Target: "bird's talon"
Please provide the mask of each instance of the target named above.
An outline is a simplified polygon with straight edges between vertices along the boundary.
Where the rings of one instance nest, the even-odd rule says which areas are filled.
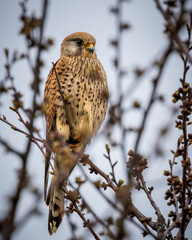
[[[68,143],[71,150],[79,146],[80,142],[80,138],[77,136],[73,137],[74,138],[71,137],[68,142]]]
[[[70,144],[70,148],[72,149],[78,147],[80,144],[80,142],[75,144]]]
[[[75,141],[79,141],[79,137],[77,136],[75,136],[74,139]]]

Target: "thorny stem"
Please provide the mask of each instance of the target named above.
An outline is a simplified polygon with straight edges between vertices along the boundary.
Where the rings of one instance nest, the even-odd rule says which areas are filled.
[[[36,64],[33,70],[35,78],[34,83],[34,93],[32,103],[32,111],[30,125],[30,134],[32,134],[34,121],[35,120],[36,106],[37,102],[37,97],[39,90],[40,79],[39,74],[40,65],[40,61],[42,49],[42,45],[44,28],[46,16],[48,4],[48,0],[44,0],[43,5],[42,16],[42,20],[40,28],[39,38],[37,54],[36,60]],[[28,144],[26,149],[25,156],[27,156],[31,148],[31,141],[28,141]]]
[[[110,229],[109,226],[106,225],[97,215],[85,200],[84,198],[83,201],[88,208],[88,210],[89,208],[92,214],[98,223],[99,222],[104,228],[107,228],[105,229],[109,232],[108,233],[107,235],[111,235],[110,236],[113,240],[115,237],[115,236]]]
[[[34,136],[31,136],[31,134],[29,134],[26,132],[20,129],[8,121],[6,120],[8,119],[4,119],[0,117],[0,121],[2,121],[8,125],[11,126],[12,129],[21,133],[25,135],[32,141],[33,141]],[[36,141],[38,141],[42,143],[43,143],[43,140],[38,138],[36,138]]]
[[[187,175],[187,168],[186,161],[188,157],[188,146],[187,127],[187,115],[184,109],[182,109],[181,114],[182,112],[183,132],[183,141],[184,139],[183,146],[183,152],[182,154],[184,163],[183,168],[183,182],[182,201],[182,220],[180,229],[181,233],[181,240],[184,240],[185,238],[186,217],[186,213],[185,209],[186,203],[186,198],[187,178],[186,173]],[[183,58],[184,68],[183,77],[181,81],[183,89],[185,88],[186,76],[188,68],[187,64],[189,60],[189,58],[187,54],[184,60]],[[190,16],[190,25],[188,35],[188,45],[190,45],[191,39],[192,20],[192,13]],[[187,98],[186,93],[187,92],[183,91],[182,101],[183,103],[185,102]],[[189,49],[188,52],[189,54]]]
[[[115,165],[116,164],[112,164],[111,155],[110,154],[110,150],[108,153],[108,156],[105,156],[109,161],[111,167],[112,173],[111,172],[113,179],[112,177],[112,181],[116,184],[117,187],[118,184],[116,178],[114,169]]]
[[[112,201],[102,192],[100,188],[96,187],[94,183],[91,180],[87,174],[85,173],[84,168],[79,165],[80,169],[85,177],[86,177],[86,181],[87,180],[96,188],[99,193],[107,202],[108,203],[116,210],[122,215],[126,214],[125,213],[123,209],[122,209],[116,204]],[[131,210],[134,215],[140,221],[141,218],[147,218],[141,212],[132,205]],[[140,231],[145,231],[142,226],[137,223],[133,218],[128,216],[128,213],[126,216],[126,220],[130,221],[136,226],[142,230]],[[144,227],[149,234],[155,239],[157,239],[155,235],[148,229],[146,225],[144,225]],[[154,227],[155,229],[155,223],[151,222],[150,221],[149,225],[152,229]]]
[[[112,181],[109,177],[108,175],[107,175],[92,162],[91,160],[87,159],[86,160],[86,161],[91,167],[92,168],[107,181],[109,187],[111,187],[115,193],[118,189],[119,188],[115,186]],[[140,212],[134,205],[133,202],[130,207],[130,211],[133,215],[134,216],[142,223],[141,219],[147,219],[147,217]],[[152,221],[150,221],[147,223],[153,230],[157,231],[159,228],[159,224]],[[162,221],[162,216],[160,217],[161,221]],[[156,239],[158,239],[157,237]]]
[[[83,174],[86,178],[86,180],[88,180],[97,190],[100,194],[109,204],[120,212],[122,213],[120,207],[119,209],[118,205],[114,204],[116,203],[112,201],[105,195],[104,194],[101,190],[100,188],[96,187],[96,186],[91,180],[89,176],[85,173],[84,169],[80,164],[79,167]]]
[[[182,214],[181,218],[180,230],[177,235],[176,238],[177,239],[185,240],[185,230],[187,222],[186,221],[186,213],[185,209],[186,203],[186,198],[187,178],[186,173],[187,175],[187,170],[186,161],[188,157],[188,149],[187,128],[187,115],[183,108],[181,112],[182,117],[182,121],[183,141],[183,149],[182,156],[184,164],[183,165],[183,171],[182,175],[183,179],[182,190],[182,198],[181,205],[182,209],[181,214]],[[187,45],[180,38],[178,34],[179,29],[178,25],[177,27],[179,21],[175,23],[172,20],[169,13],[165,11],[164,10],[159,1],[160,0],[155,0],[157,7],[160,11],[166,21],[167,25],[167,29],[169,32],[172,38],[176,43],[178,45],[179,51],[183,52],[185,54],[185,58],[183,58],[184,66],[184,68],[183,77],[181,81],[183,90],[185,88],[185,84],[187,69],[187,62],[190,62],[192,65],[192,59],[189,53],[189,49]],[[181,2],[181,6],[180,21],[182,15],[184,11],[184,6],[185,2],[184,0]],[[174,195],[173,195],[175,199],[175,205],[176,215],[178,219],[179,217],[178,212],[178,208],[176,200],[176,196]],[[185,91],[183,91],[182,102],[186,101],[187,97]],[[187,43],[190,44],[191,32],[191,26],[190,26],[188,39]],[[170,164],[171,168],[171,177],[173,176],[172,174],[172,170],[174,162],[174,159],[172,164]],[[174,194],[174,190],[172,186],[173,194]]]
[[[40,139],[34,136],[33,133],[30,133],[30,134],[20,129],[8,121],[7,120],[6,118],[1,118],[0,116],[0,121],[2,121],[8,125],[11,126],[12,129],[21,133],[25,135],[30,139],[30,141],[34,143],[39,148],[41,152],[47,160],[46,155],[43,150],[43,147],[38,143],[40,142],[44,144],[45,148],[49,148],[48,147],[45,141],[45,140]],[[19,119],[28,130],[29,130],[29,128],[26,124],[22,117],[18,111],[14,111],[18,114],[19,118]],[[18,154],[17,155],[21,156],[21,158],[23,158],[23,154],[20,153],[15,151],[16,150],[11,150],[13,153],[13,151]],[[51,167],[53,172],[55,172],[54,168],[50,160],[49,163]]]
[[[186,214],[185,210],[186,198],[186,167],[187,169],[186,164],[184,164],[183,169],[183,183],[182,200],[182,214],[181,231],[181,240],[184,240],[185,236],[185,230]],[[183,138],[184,142],[183,147],[183,160],[185,163],[188,157],[188,148],[187,131],[187,119],[186,121],[187,115],[183,108],[182,112],[183,130]],[[188,62],[187,56],[186,59],[184,61],[184,72],[182,82],[182,83],[184,89],[185,79],[186,81],[187,64],[187,60]],[[186,99],[186,95],[184,91],[182,101],[183,103]]]
[[[147,217],[143,214],[132,204],[131,208],[131,212],[133,215],[134,216],[141,222],[141,219],[146,219]],[[156,231],[157,229],[157,223],[152,221],[149,221],[148,224],[152,229]]]
[[[170,232],[171,234],[171,231],[177,227],[178,222],[177,221],[173,222],[166,230],[165,229],[164,236],[167,236]],[[179,220],[181,216],[181,212],[178,216],[178,218]],[[177,238],[175,239],[177,240]],[[178,238],[178,240],[179,240],[179,239]]]
[[[170,15],[165,11],[164,10],[159,1],[160,0],[154,0],[156,4],[157,7],[163,16],[167,23],[168,27],[168,29],[171,35],[173,40],[175,41],[179,48],[186,56],[189,62],[192,64],[192,59],[188,51],[188,49],[186,45],[180,38],[178,34],[178,30],[180,30],[175,27],[177,27],[176,24],[174,24],[170,17]],[[183,6],[185,1],[182,1],[182,9],[181,13],[183,13]]]
[[[86,159],[86,161],[90,166],[92,168],[104,178],[107,182],[109,187],[110,187],[115,191],[117,191],[118,188],[114,185],[113,181],[110,179],[109,175],[106,174],[99,168],[89,159]]]
[[[175,192],[175,188],[173,184],[172,185],[172,180],[171,182],[171,187],[173,195],[174,204],[176,212],[176,216],[178,220],[179,219],[179,215],[178,204],[177,198]],[[170,164],[170,175],[173,180],[173,168],[175,164],[175,159],[176,157],[174,152],[174,155],[173,160]]]
[[[150,192],[147,188],[146,186],[146,182],[145,182],[143,177],[141,173],[139,177],[139,178],[141,182],[143,189],[147,196],[151,204],[155,210],[158,217],[159,222],[160,221],[164,220],[162,221],[165,222],[162,214],[161,213],[160,209],[159,208],[156,204],[152,197],[151,193]]]
[[[103,227],[107,229],[109,235],[114,239],[115,237],[111,230],[110,230],[109,226],[106,225],[97,215],[89,205],[86,200],[82,198],[82,195],[81,195],[79,190],[74,187],[72,183],[70,183],[70,186],[77,192],[79,193],[77,194],[80,194],[83,204],[85,204],[85,205],[91,212],[94,217],[98,223],[100,223]]]
[[[100,240],[100,239],[93,229],[91,225],[91,224],[90,220],[85,218],[84,215],[80,210],[76,202],[74,202],[71,198],[71,202],[72,202],[75,209],[74,210],[80,217],[83,221],[84,223],[84,227],[87,227],[92,234],[96,240]],[[68,191],[66,187],[67,186],[63,186],[64,191],[67,193],[68,193]]]
[[[76,213],[78,214],[83,221],[84,223],[84,227],[87,227],[92,234],[96,240],[100,240],[100,239],[93,229],[89,220],[86,220],[86,219],[79,209],[76,203],[74,203]]]

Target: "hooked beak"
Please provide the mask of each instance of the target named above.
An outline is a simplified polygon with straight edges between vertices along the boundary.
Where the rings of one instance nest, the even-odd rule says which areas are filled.
[[[86,45],[86,49],[90,52],[93,53],[94,51],[94,45],[91,43],[90,43]]]

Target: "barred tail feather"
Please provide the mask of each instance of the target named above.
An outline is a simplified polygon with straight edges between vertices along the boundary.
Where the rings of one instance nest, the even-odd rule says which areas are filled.
[[[72,152],[70,152],[68,148],[64,148],[58,149],[56,147],[55,152],[55,159],[54,166],[56,171],[56,175],[53,175],[51,183],[47,197],[46,202],[49,207],[48,229],[50,234],[52,234],[56,232],[58,228],[62,221],[64,213],[64,196],[65,194],[63,189],[62,186],[66,186],[68,177],[69,177],[73,169],[76,165],[80,156],[80,155],[76,154],[76,155]]]
[[[61,184],[60,186],[56,185],[58,186],[51,185],[53,186],[50,186],[50,194],[48,198],[49,210],[48,224],[48,228],[50,235],[51,235],[56,232],[58,228],[62,221],[64,214],[64,192],[62,189]]]

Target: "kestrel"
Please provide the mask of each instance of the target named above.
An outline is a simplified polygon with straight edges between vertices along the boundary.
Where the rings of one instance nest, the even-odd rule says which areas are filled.
[[[61,55],[59,60],[53,66],[49,74],[45,85],[44,96],[44,100],[46,124],[46,136],[48,145],[47,156],[45,163],[45,186],[44,195],[46,203],[49,205],[49,214],[48,225],[49,233],[51,234],[56,232],[62,220],[64,213],[64,194],[63,185],[66,185],[68,177],[77,163],[80,157],[79,153],[83,153],[86,146],[99,129],[105,117],[108,103],[108,92],[107,77],[104,69],[95,52],[95,47],[96,41],[94,37],[88,33],[82,32],[76,32],[66,37],[61,44]],[[49,162],[52,151],[54,154],[54,168],[56,171],[53,175],[48,194],[47,193]]]

